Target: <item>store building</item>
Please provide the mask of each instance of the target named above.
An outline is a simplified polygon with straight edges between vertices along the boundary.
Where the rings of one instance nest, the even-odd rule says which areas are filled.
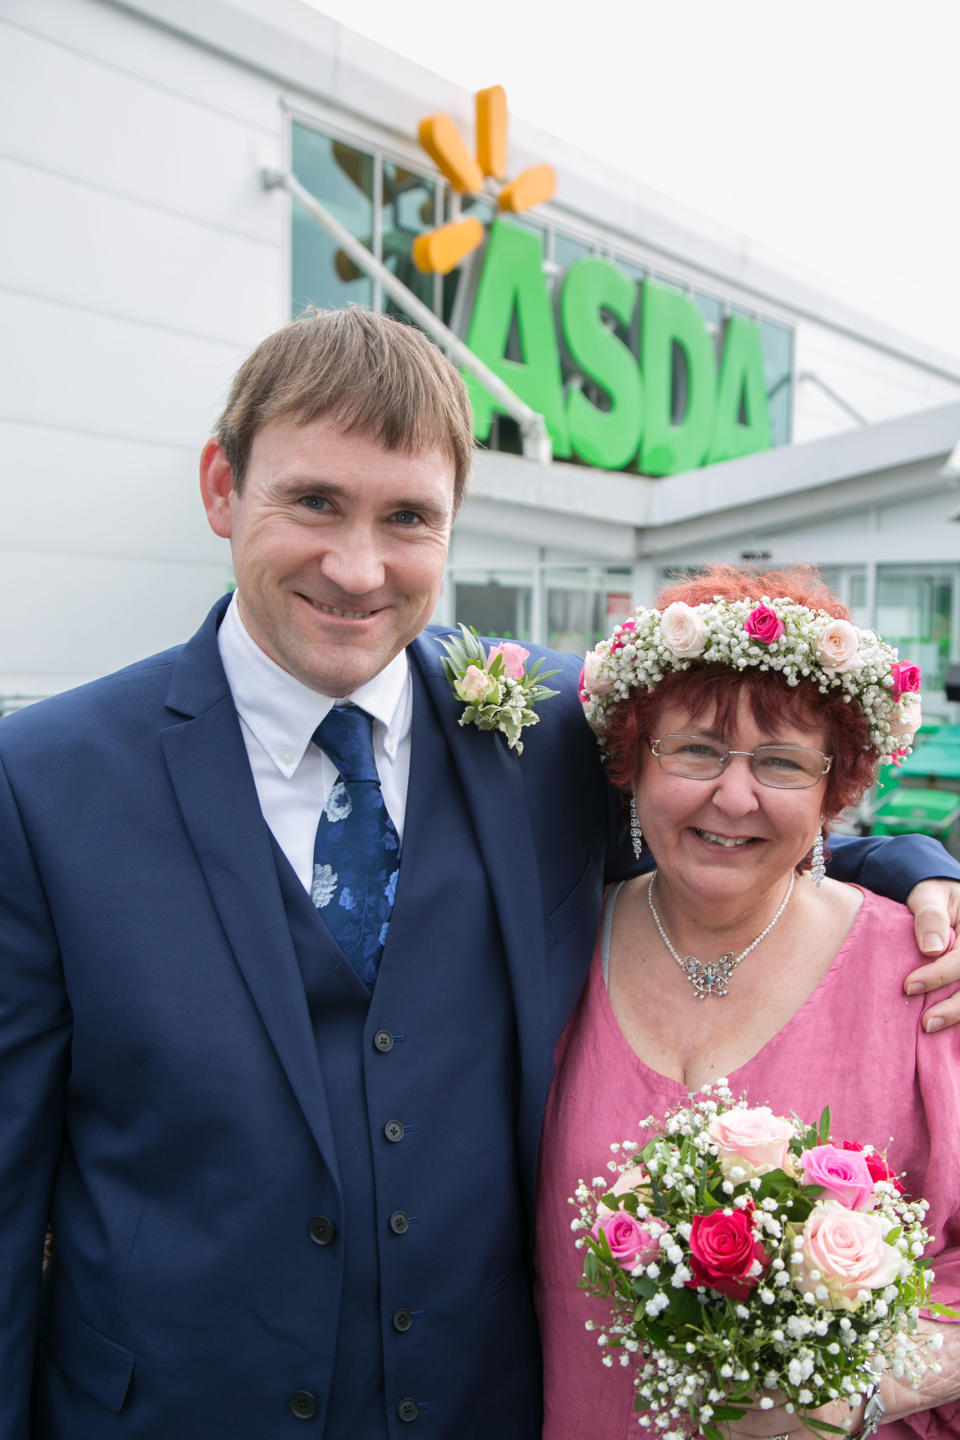
[[[528,459],[516,421],[499,406],[478,402],[479,452],[472,493],[456,528],[439,619],[579,650],[635,603],[651,599],[666,573],[718,559],[819,563],[863,624],[874,624],[925,666],[929,705],[946,710],[940,687],[947,661],[960,653],[960,494],[950,458],[960,437],[960,360],[938,354],[768,265],[747,242],[529,127],[511,121],[505,178],[486,178],[481,194],[457,196],[417,137],[425,116],[448,113],[473,152],[474,97],[290,0],[6,0],[0,19],[1,192],[8,221],[0,245],[4,526],[0,538],[0,710],[66,687],[184,638],[231,578],[227,548],[205,529],[196,486],[196,461],[237,366],[252,346],[306,304],[360,303],[399,312],[384,280],[366,269],[282,187],[264,188],[263,173],[293,174],[344,230],[487,362],[548,424],[553,460]],[[417,239],[464,217],[482,221],[484,242],[447,274],[422,272],[413,259]],[[497,210],[503,184],[546,162],[557,172],[554,197],[521,214]]]

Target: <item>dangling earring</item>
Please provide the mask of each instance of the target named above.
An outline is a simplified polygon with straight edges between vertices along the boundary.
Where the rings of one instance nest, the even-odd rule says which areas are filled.
[[[821,825],[818,830],[814,843],[812,853],[811,878],[818,889],[826,873],[826,868],[824,858],[823,831]]]
[[[642,852],[642,831],[636,809],[635,797],[631,794],[630,805],[630,838],[635,857],[639,862]]]

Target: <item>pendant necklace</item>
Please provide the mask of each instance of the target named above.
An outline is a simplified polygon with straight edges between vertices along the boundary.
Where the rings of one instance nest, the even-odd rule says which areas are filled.
[[[708,996],[724,997],[728,992],[727,985],[733,972],[743,959],[757,947],[775,927],[784,913],[794,888],[796,873],[792,872],[786,894],[774,917],[761,933],[737,956],[732,951],[724,953],[717,961],[705,963],[690,955],[681,958],[668,936],[664,928],[654,904],[653,891],[656,875],[655,871],[647,889],[648,905],[659,934],[667,949],[689,980],[698,998],[702,999]]]

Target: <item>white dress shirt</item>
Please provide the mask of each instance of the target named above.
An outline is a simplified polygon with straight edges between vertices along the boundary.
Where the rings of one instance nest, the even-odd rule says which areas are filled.
[[[263,816],[302,884],[309,892],[312,878],[314,843],[320,813],[339,772],[329,758],[311,738],[337,699],[353,702],[373,716],[373,748],[386,808],[402,842],[409,771],[412,712],[412,684],[406,652],[402,650],[378,675],[345,697],[330,697],[311,689],[278,665],[253,641],[242,621],[235,593],[217,633],[220,655],[239,718]]]

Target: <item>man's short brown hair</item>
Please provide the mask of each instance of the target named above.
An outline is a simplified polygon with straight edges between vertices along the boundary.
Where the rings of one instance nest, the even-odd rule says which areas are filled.
[[[387,450],[415,453],[434,447],[448,453],[454,464],[454,512],[464,498],[473,452],[472,414],[467,391],[459,372],[421,330],[391,318],[353,306],[341,310],[310,311],[262,341],[239,369],[217,429],[238,493],[242,490],[253,438],[264,425],[281,418],[305,424],[320,418],[329,418],[345,433],[356,433],[382,444]]]

